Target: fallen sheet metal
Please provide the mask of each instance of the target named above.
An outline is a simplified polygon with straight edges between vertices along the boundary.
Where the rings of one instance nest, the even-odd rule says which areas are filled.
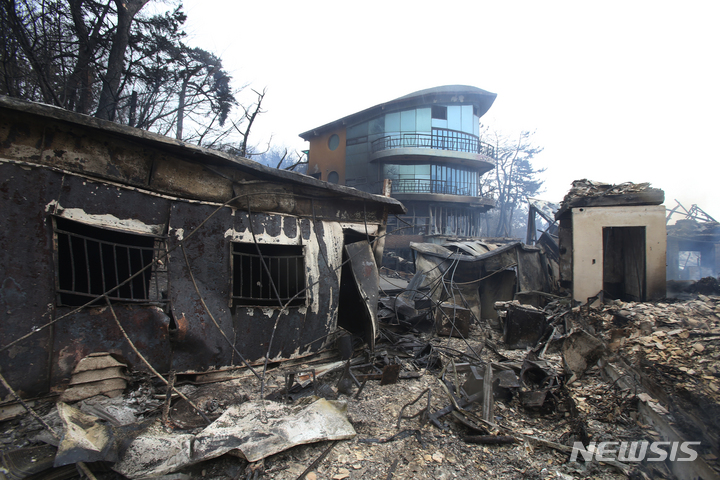
[[[217,420],[195,437],[193,457],[195,461],[202,461],[217,457],[237,448],[249,462],[255,462],[295,446],[329,440],[342,440],[352,438],[357,434],[348,420],[345,403],[320,399],[307,406],[291,406],[270,402],[253,401],[231,407]]]
[[[81,462],[108,461],[117,461],[117,453],[113,448],[115,444],[113,431],[110,427],[99,422],[99,418],[82,412],[78,409],[58,401],[57,409],[63,423],[64,433],[58,448],[54,463],[55,467]]]
[[[139,479],[152,478],[171,473],[193,463],[192,456],[192,442],[195,436],[191,434],[167,433],[162,425],[158,421],[155,425],[133,440],[119,462],[115,463],[112,467],[113,470],[130,479]]]
[[[97,417],[116,427],[123,426],[130,426],[138,423],[142,415],[140,404],[131,404],[123,397],[108,398],[104,396],[96,396],[77,403],[75,407],[80,409],[83,413]]]
[[[375,340],[378,333],[378,310],[379,274],[372,249],[366,240],[344,245],[343,261],[350,260],[349,268],[343,267],[341,274],[340,304],[338,314],[338,325],[355,334],[364,337],[372,351],[374,350]]]
[[[602,341],[583,330],[578,330],[568,335],[564,340],[562,348],[563,359],[566,367],[572,374],[572,378],[567,382],[568,384],[581,377],[587,369],[597,363],[604,353],[606,349]]]
[[[125,411],[118,415],[118,411],[113,412],[112,409],[104,410],[99,405],[93,408],[85,404],[80,408],[96,410],[100,412],[100,416],[88,414],[73,406],[58,401],[57,412],[63,426],[63,434],[58,445],[53,466],[58,467],[83,462],[94,462],[98,461],[115,462],[120,458],[123,447],[140,434],[147,426],[147,422],[134,421],[133,423],[122,425],[133,414]]]
[[[222,416],[197,435],[172,433],[168,434],[159,423],[134,439],[119,462],[111,468],[117,472],[131,479],[151,478],[177,471],[186,466],[215,458],[231,451],[238,451],[251,463],[294,446],[328,440],[340,440],[352,438],[357,434],[347,418],[345,403],[320,399],[310,404],[287,405],[269,401],[251,401],[229,407]]]

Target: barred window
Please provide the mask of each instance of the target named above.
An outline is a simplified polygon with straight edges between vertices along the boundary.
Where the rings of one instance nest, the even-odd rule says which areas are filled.
[[[276,245],[245,243],[232,242],[232,299],[234,305],[263,306],[279,306],[278,296],[283,305],[290,301],[289,306],[305,305],[305,266],[303,250],[303,246],[287,245]],[[277,295],[272,287],[273,283],[277,291]],[[263,259],[267,270],[262,264]]]
[[[165,257],[167,246],[163,238],[100,228],[54,216],[53,221],[56,244],[56,288],[60,305],[77,306],[85,304],[94,297],[99,297],[116,287],[108,296],[111,300],[142,303],[167,301],[168,278]]]

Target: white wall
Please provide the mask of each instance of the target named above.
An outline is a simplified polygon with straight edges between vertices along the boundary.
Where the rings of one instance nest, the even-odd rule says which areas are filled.
[[[660,205],[647,206],[583,207],[572,208],[573,254],[573,296],[575,300],[585,302],[603,289],[603,227],[646,227],[646,281],[648,298],[662,298],[666,292],[666,247],[667,237],[665,221],[665,205]]]

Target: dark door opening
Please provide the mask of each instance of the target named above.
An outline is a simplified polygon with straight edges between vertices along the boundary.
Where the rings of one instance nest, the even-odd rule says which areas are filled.
[[[341,282],[337,325],[364,339],[374,352],[374,341],[378,331],[377,308],[378,302],[379,282],[378,271],[370,244],[365,240],[345,244],[343,251],[343,265],[341,271]]]
[[[603,227],[603,289],[610,298],[626,301],[644,301],[646,297],[646,253],[645,249],[646,239],[645,227]]]

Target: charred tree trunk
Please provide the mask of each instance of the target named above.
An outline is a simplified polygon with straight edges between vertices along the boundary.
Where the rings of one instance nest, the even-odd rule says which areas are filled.
[[[247,127],[244,133],[242,133],[243,139],[240,149],[240,156],[245,157],[247,156],[249,134],[254,121],[259,113],[261,113],[261,105],[267,90],[263,90],[262,93],[253,90],[253,92],[257,94],[258,98],[257,102],[256,107],[254,111],[250,112],[249,108],[245,110],[245,116],[248,121]]]
[[[181,88],[179,93],[178,100],[177,120],[176,125],[176,140],[183,140],[183,126],[185,110],[185,101],[187,88],[189,80],[189,75],[186,70],[186,75],[183,79]]]
[[[82,8],[84,0],[68,0],[74,28],[79,44],[77,61],[66,87],[63,100],[66,109],[89,115],[92,104],[92,86],[94,82],[94,75],[92,63],[94,53],[100,40],[100,31],[110,7],[110,3],[106,4],[98,18],[91,33],[85,23]]]
[[[192,70],[187,69],[183,72],[182,83],[178,98],[178,104],[176,126],[176,139],[183,140],[183,133],[185,112],[187,91],[188,86],[192,77],[202,70],[202,67],[198,67]]]
[[[118,21],[109,56],[107,70],[103,80],[103,85],[100,95],[98,109],[95,116],[106,120],[114,120],[116,111],[125,58],[125,54],[129,41],[130,28],[134,17],[150,0],[115,0],[117,11]]]
[[[59,99],[53,90],[52,85],[47,76],[46,70],[35,54],[32,46],[27,34],[25,26],[18,17],[17,7],[14,0],[2,0],[0,3],[1,8],[0,12],[3,12],[17,41],[28,60],[34,73],[37,77],[38,85],[44,102],[53,105],[62,106]],[[7,35],[7,31],[2,34]]]

